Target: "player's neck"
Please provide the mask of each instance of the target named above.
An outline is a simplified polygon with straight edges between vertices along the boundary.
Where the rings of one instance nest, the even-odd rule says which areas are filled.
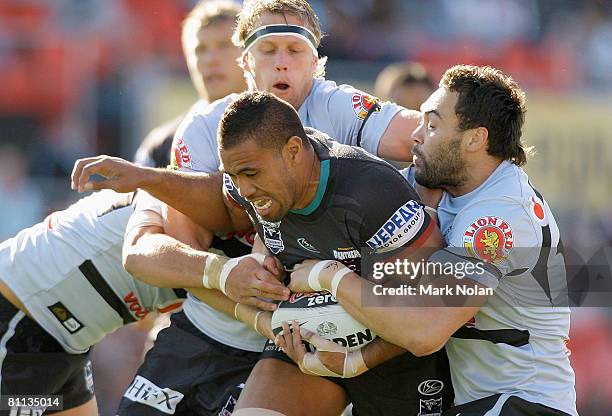
[[[446,187],[446,191],[450,193],[454,197],[465,195],[473,191],[483,184],[493,173],[502,162],[499,158],[487,157],[485,158],[480,158],[476,161],[466,164],[467,171],[466,180],[460,186],[452,187]]]
[[[320,179],[321,163],[314,149],[307,153],[309,155],[304,162],[304,172],[302,180],[302,187],[303,191],[294,208],[295,209],[301,209],[306,207],[315,199],[319,185]]]

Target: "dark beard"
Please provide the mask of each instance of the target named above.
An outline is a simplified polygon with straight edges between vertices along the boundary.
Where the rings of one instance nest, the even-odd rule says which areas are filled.
[[[415,168],[415,179],[417,183],[428,188],[440,188],[444,189],[460,187],[467,181],[467,174],[464,159],[460,152],[460,138],[455,138],[439,148],[433,156],[426,160],[417,152],[417,156],[420,157],[421,164],[421,168]]]

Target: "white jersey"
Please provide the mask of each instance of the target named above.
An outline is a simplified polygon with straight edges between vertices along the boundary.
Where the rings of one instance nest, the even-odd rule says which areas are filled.
[[[463,255],[477,258],[495,266],[491,271],[473,279],[495,290],[475,316],[450,339],[446,345],[455,393],[455,404],[461,404],[499,393],[513,395],[576,415],[575,377],[569,361],[569,352],[566,346],[569,337],[570,315],[567,297],[567,287],[562,246],[557,225],[549,207],[542,197],[531,185],[525,172],[514,164],[504,161],[483,184],[470,193],[457,197],[444,193],[438,208],[440,228],[448,245],[460,249]],[[408,180],[414,183],[414,171],[410,168],[403,171]]]
[[[314,128],[325,133],[340,143],[361,147],[376,156],[380,140],[393,117],[402,110],[402,107],[390,102],[381,103],[378,99],[347,85],[337,85],[332,81],[315,79],[311,91],[299,109],[298,114],[304,126]],[[177,131],[173,145],[172,164],[177,168],[187,171],[196,171],[213,172],[219,169],[220,163],[217,147],[217,128],[227,106],[237,98],[239,94],[232,94],[209,105],[205,102],[196,103],[182,122]]]
[[[182,290],[164,289],[150,286],[135,279],[125,271],[122,265],[122,247],[125,228],[133,209],[132,204],[133,194],[119,194],[112,191],[101,191],[80,200],[66,210],[53,213],[43,222],[22,231],[14,237],[0,244],[0,278],[15,294],[24,305],[37,323],[50,334],[70,353],[82,353],[98,342],[107,334],[128,323],[143,319],[152,309],[163,312],[179,308],[186,293]]]
[[[332,81],[315,79],[311,91],[297,112],[304,126],[315,128],[324,132],[343,144],[359,145],[371,153],[376,154],[380,140],[391,120],[403,108],[393,103],[380,103],[378,99],[346,85],[337,85]],[[239,94],[232,94],[209,105],[204,102],[196,103],[178,128],[173,145],[172,154],[172,164],[175,168],[185,171],[215,172],[219,170],[220,162],[217,147],[217,129],[226,107],[237,98]],[[184,305],[184,311],[193,324],[210,337],[225,344],[238,348],[255,351],[262,351],[266,339],[245,325],[235,320],[199,301],[190,295]]]

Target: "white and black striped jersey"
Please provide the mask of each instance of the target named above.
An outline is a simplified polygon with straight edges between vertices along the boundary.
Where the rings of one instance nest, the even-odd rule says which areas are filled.
[[[150,311],[169,311],[180,307],[185,295],[185,290],[152,287],[135,279],[125,271],[122,265],[122,248],[125,229],[129,218],[133,211],[133,193],[121,194],[110,191],[101,191],[80,200],[66,210],[53,213],[45,221],[23,230],[14,237],[0,244],[0,278],[15,294],[24,305],[35,321],[49,333],[70,353],[82,353],[98,342],[107,334],[128,323],[143,319]]]

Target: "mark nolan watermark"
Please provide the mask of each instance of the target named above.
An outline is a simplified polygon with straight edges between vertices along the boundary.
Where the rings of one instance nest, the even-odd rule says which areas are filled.
[[[414,286],[406,285],[401,285],[398,287],[385,287],[381,285],[375,285],[373,288],[374,295],[379,296],[492,296],[494,291],[493,288],[475,286],[458,283],[455,285],[436,286],[432,284]]]
[[[472,279],[478,280],[478,276],[482,276],[486,271],[482,263],[469,261],[451,261],[445,262],[420,260],[422,261],[410,261],[406,259],[396,259],[392,261],[374,262],[372,266],[372,277],[376,283],[371,290],[374,296],[413,296],[448,297],[461,296],[465,297],[476,296],[492,296],[494,289],[481,285],[475,285]],[[453,282],[449,283],[436,282],[436,276],[454,277]],[[390,285],[384,284],[387,278],[394,278],[397,284],[403,281],[409,284]],[[433,277],[434,281],[430,279],[421,280],[423,276]],[[471,278],[466,281],[466,277]]]

